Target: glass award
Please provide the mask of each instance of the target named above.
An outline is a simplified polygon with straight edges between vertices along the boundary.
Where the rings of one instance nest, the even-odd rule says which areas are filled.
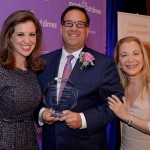
[[[72,110],[77,104],[78,94],[78,90],[73,84],[70,80],[59,78],[56,77],[56,78],[51,81],[46,89],[44,93],[44,97],[45,103],[47,107],[53,109],[55,113],[54,112],[54,117],[61,118],[63,115],[63,111],[66,110]]]

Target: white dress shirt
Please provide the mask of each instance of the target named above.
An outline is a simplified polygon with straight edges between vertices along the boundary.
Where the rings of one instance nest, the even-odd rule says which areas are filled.
[[[63,47],[62,51],[62,55],[60,61],[58,73],[58,76],[56,77],[60,78],[62,77],[63,71],[65,66],[67,62],[67,56],[70,55],[70,53],[68,53]],[[72,68],[73,69],[78,58],[82,49],[81,47],[81,49],[75,52],[71,53],[71,55],[72,55],[75,57],[71,60]],[[82,121],[82,127],[79,129],[83,129],[87,128],[86,120],[84,115],[83,113],[79,113],[81,117]],[[42,127],[43,123],[42,118],[41,119],[42,112],[47,108],[42,108],[39,113],[39,123]]]

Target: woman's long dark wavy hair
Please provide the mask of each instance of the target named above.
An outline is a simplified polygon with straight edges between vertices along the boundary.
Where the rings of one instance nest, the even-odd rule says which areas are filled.
[[[42,29],[40,24],[38,20],[35,15],[31,11],[27,10],[18,10],[9,15],[5,21],[2,27],[0,35],[0,64],[4,67],[8,69],[12,69],[15,68],[15,62],[16,64],[14,53],[14,49],[10,40],[11,37],[15,30],[15,26],[21,23],[27,22],[28,21],[32,21],[34,24],[36,28],[36,45],[34,49],[31,54],[27,57],[26,62],[26,68],[29,69],[34,70],[32,71],[36,72],[44,68],[44,62],[41,58],[40,60],[40,56],[42,48]]]

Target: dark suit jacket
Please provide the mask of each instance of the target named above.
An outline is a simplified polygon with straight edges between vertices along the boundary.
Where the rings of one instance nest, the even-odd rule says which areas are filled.
[[[117,118],[116,117],[113,112],[109,109],[107,98],[113,94],[117,95],[121,100],[123,95],[123,90],[120,84],[120,80],[117,72],[115,66],[113,59],[88,48],[87,49],[86,45],[82,51],[91,53],[95,58],[94,62],[94,66],[89,65],[81,70],[80,68],[82,64],[80,63],[78,59],[74,67],[70,76],[70,79],[77,88],[79,90],[79,94],[78,98],[77,105],[72,111],[80,113],[81,111],[85,116],[87,124],[87,129],[71,129],[66,126],[65,122],[59,122],[52,125],[43,124],[43,150],[107,150],[105,126],[112,120]],[[47,85],[50,81],[57,77],[58,69],[62,52],[62,49],[60,49],[44,55],[42,57],[46,62],[46,66],[44,70],[38,76],[40,84],[43,90]]]

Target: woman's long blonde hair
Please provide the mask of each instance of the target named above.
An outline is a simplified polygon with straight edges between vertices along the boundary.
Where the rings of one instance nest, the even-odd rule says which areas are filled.
[[[119,40],[116,46],[114,53],[114,57],[117,68],[121,81],[122,85],[126,91],[127,86],[129,85],[129,81],[125,72],[123,72],[123,71],[119,66],[119,52],[120,46],[124,43],[133,42],[133,41],[139,44],[140,47],[143,55],[143,60],[144,62],[143,67],[141,71],[141,75],[140,79],[141,85],[140,83],[141,87],[140,88],[141,90],[139,94],[139,95],[143,96],[143,94],[145,94],[150,95],[150,66],[148,55],[146,50],[142,42],[136,37],[132,36],[128,36],[128,37],[123,38]]]

